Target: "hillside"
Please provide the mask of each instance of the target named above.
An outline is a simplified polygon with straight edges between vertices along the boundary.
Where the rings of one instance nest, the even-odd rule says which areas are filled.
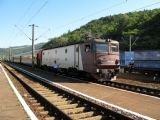
[[[128,50],[129,48],[129,36],[132,35],[132,41],[137,40],[135,44],[132,46],[132,50],[156,49],[160,49],[160,9],[155,9],[153,10],[148,10],[136,12],[131,12],[124,14],[120,14],[111,16],[103,17],[97,20],[94,20],[76,30],[72,31],[68,31],[68,33],[62,35],[62,36],[55,38],[51,38],[49,42],[45,44],[44,44],[42,48],[50,48],[67,44],[74,43],[85,40],[86,34],[88,35],[88,34],[92,36],[93,37],[98,37],[102,38],[107,39],[109,38],[114,39],[120,42],[120,49],[123,50]]]
[[[9,53],[9,52],[11,49],[11,54],[14,55],[22,53],[28,52],[32,50],[32,46],[30,45],[26,45],[22,46],[16,46],[18,47],[14,46],[16,47],[10,47],[12,48],[9,50],[9,48],[0,48],[0,57],[7,57],[8,59]],[[36,50],[40,49],[44,44],[45,43],[38,43],[40,44],[36,44],[35,47]]]

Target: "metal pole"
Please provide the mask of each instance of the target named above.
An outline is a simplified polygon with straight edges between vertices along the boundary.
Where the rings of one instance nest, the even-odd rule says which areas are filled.
[[[34,45],[34,27],[35,25],[33,23],[32,28],[32,67],[34,67],[34,58],[35,60],[34,55],[35,48]]]
[[[34,31],[35,33],[34,28],[39,26],[35,26],[35,24],[33,24],[28,26],[32,26],[32,67],[34,67],[35,56],[35,52],[34,39]]]
[[[130,34],[129,39],[129,50],[131,53],[132,42],[131,44],[132,40],[131,42],[132,39],[132,36]]]

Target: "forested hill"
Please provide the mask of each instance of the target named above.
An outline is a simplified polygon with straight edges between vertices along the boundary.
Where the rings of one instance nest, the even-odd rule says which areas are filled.
[[[57,46],[65,45],[66,44],[75,43],[80,41],[84,41],[85,39],[86,34],[89,34],[95,37],[98,37],[106,39],[110,38],[116,40],[120,42],[120,49],[123,50],[128,50],[129,48],[129,37],[131,34],[132,38],[132,43],[135,39],[136,40],[135,44],[132,46],[132,50],[156,49],[160,49],[160,9],[156,9],[152,10],[147,10],[136,12],[131,12],[124,14],[120,14],[111,16],[103,17],[97,20],[94,20],[83,26],[71,32],[69,31],[61,36],[56,38],[51,38],[49,42],[44,45],[43,48],[49,48]]]
[[[25,45],[23,46],[17,46],[9,48],[0,48],[0,59],[3,58],[8,58],[9,56],[9,54],[15,55],[23,53],[30,52],[32,50],[32,46],[30,45]],[[37,50],[41,48],[44,44],[45,43],[39,43],[35,45],[35,50]],[[8,52],[12,51],[11,52],[11,53]]]

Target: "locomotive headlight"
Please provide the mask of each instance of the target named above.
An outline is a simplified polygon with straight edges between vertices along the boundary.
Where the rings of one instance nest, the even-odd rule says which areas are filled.
[[[97,73],[99,73],[99,69],[96,69]]]
[[[115,61],[109,60],[106,61],[109,63],[113,63]]]

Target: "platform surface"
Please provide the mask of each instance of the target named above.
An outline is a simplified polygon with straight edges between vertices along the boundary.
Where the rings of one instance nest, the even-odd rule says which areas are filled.
[[[29,118],[23,108],[18,100],[17,96],[14,93],[11,87],[10,86],[8,81],[0,65],[0,120],[29,120]]]

